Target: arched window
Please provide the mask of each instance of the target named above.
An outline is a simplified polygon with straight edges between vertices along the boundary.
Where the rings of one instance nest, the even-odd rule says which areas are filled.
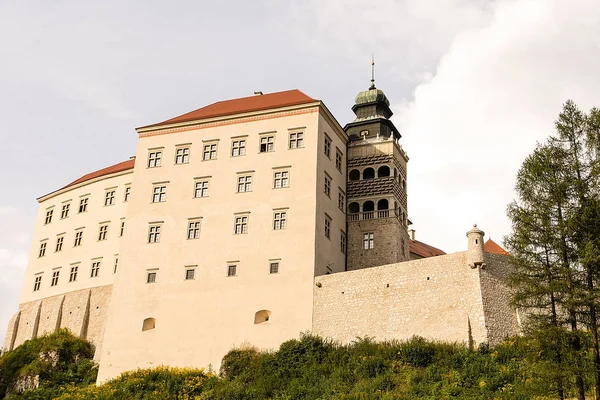
[[[369,212],[374,211],[375,208],[374,203],[373,201],[367,201],[363,203],[363,212]]]
[[[360,207],[358,203],[354,202],[353,202],[348,205],[348,213],[352,214],[361,212],[360,211]]]
[[[387,210],[389,207],[389,203],[387,199],[382,199],[378,201],[377,206],[377,210]]]
[[[405,192],[406,189],[406,182],[403,178],[402,183],[402,187]]]
[[[271,311],[267,310],[260,310],[255,313],[255,315],[254,324],[260,324],[269,321],[270,317]]]
[[[394,178],[396,181],[398,177],[398,173],[396,168],[394,168]]]
[[[145,320],[144,318],[143,324],[142,331],[146,331],[155,329],[155,319],[153,318],[146,318]]]
[[[363,179],[373,179],[375,176],[375,170],[372,168],[367,168],[363,170]]]
[[[356,169],[354,169],[349,172],[349,180],[351,181],[355,181],[360,179],[360,171]]]
[[[389,177],[390,175],[390,169],[389,167],[384,165],[384,166],[379,167],[378,172],[378,176],[379,178],[384,177]]]

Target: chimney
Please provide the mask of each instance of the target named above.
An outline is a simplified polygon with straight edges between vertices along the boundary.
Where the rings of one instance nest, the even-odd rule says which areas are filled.
[[[254,95],[263,95],[263,92],[261,91],[254,91]]]
[[[415,231],[414,229],[410,229],[409,231],[408,229],[409,238],[414,241],[415,239]]]
[[[136,158],[136,156],[130,156],[129,160],[130,159],[131,160],[135,160]]]

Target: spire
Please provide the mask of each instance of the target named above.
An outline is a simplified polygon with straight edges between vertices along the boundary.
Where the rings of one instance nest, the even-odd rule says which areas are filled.
[[[374,80],[375,82],[374,75],[374,64],[375,66],[374,59],[374,54],[372,54],[371,71],[372,69],[371,85],[369,89],[375,89],[375,87]]]

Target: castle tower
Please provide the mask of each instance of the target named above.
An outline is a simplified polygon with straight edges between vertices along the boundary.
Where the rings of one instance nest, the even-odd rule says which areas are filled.
[[[477,227],[477,224],[474,224],[472,229],[467,232],[468,243],[467,258],[468,264],[471,268],[475,268],[479,266],[485,269],[484,246],[484,237],[485,233]]]
[[[357,115],[354,121],[346,125],[344,129],[349,137],[347,153],[347,197],[348,207],[347,212],[348,252],[347,269],[352,270],[406,261],[410,258],[407,220],[406,166],[409,159],[399,143],[400,134],[390,119],[393,113],[390,109],[390,103],[383,91],[376,88],[372,78],[370,88],[357,94],[352,110]]]

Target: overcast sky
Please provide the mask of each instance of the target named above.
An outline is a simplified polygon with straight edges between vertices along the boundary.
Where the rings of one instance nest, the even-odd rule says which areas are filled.
[[[86,173],[122,161],[135,153],[137,135],[133,128],[178,115],[219,100],[247,96],[258,90],[268,92],[298,88],[312,97],[323,100],[342,125],[354,119],[350,109],[357,93],[369,87],[371,52],[376,54],[376,87],[383,89],[392,103],[393,119],[403,136],[401,141],[410,158],[408,169],[409,214],[418,239],[452,253],[466,249],[465,233],[475,222],[498,243],[511,228],[504,211],[512,199],[515,174],[525,156],[553,131],[553,122],[565,101],[571,98],[585,110],[600,105],[600,0],[363,0],[119,1],[100,2],[0,0],[0,228],[0,346],[10,317],[16,312],[37,211],[35,198],[64,185]]]

